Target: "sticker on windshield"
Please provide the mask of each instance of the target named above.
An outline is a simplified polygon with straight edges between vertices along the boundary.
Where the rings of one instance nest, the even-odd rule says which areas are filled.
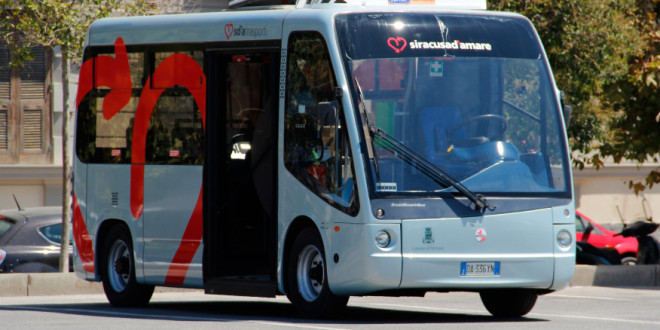
[[[454,49],[463,50],[486,51],[492,51],[492,45],[489,43],[467,42],[462,42],[459,40],[454,40],[453,42],[433,41],[421,41],[415,40],[410,43],[410,49]]]
[[[435,60],[436,61],[431,61],[429,64],[430,76],[433,77],[442,77],[443,75],[443,61]]]
[[[387,39],[387,45],[397,54],[403,52],[407,46],[412,50],[426,50],[428,49],[446,50],[479,51],[490,52],[493,48],[490,43],[470,42],[462,42],[459,40],[455,40],[451,42],[439,41],[422,41],[414,40],[408,44],[407,39],[400,37],[391,37]]]
[[[380,192],[396,192],[397,190],[397,183],[395,182],[382,182],[377,184],[377,191]]]
[[[397,38],[389,37],[387,41],[389,47],[393,49],[397,54],[401,52],[406,48],[407,42],[404,38],[400,37],[395,37]]]

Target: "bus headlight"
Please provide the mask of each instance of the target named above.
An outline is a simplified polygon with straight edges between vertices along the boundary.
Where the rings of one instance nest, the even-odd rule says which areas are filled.
[[[565,249],[569,248],[571,246],[572,242],[572,236],[568,230],[562,230],[557,233],[557,242],[560,248]]]
[[[381,230],[382,231],[377,232],[375,236],[376,245],[381,248],[385,248],[389,246],[391,242],[391,238],[389,233],[385,231]]]

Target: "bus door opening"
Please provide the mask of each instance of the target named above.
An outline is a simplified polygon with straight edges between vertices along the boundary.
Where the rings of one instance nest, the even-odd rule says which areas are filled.
[[[209,83],[208,94],[206,159],[204,171],[205,206],[204,223],[204,280],[207,293],[227,293],[262,296],[274,296],[276,288],[276,174],[277,108],[276,98],[279,57],[278,52],[218,53],[208,56]]]

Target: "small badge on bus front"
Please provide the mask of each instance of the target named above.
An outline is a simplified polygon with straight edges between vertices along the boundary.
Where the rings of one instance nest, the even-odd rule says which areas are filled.
[[[431,227],[426,227],[424,237],[422,242],[425,244],[429,244],[434,243],[433,235]]]
[[[476,230],[475,234],[475,238],[478,242],[482,242],[486,240],[487,235],[485,229],[481,228],[480,228]]]

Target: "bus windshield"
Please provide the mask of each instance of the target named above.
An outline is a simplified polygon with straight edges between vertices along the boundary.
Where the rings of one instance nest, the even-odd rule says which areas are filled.
[[[456,186],[429,174],[419,163],[430,164],[474,193],[491,195],[564,196],[569,194],[569,169],[564,132],[550,75],[540,44],[531,25],[524,18],[411,13],[342,14],[336,18],[337,33],[358,116],[365,127],[364,136],[367,146],[364,155],[368,161],[373,194],[431,194],[444,191],[456,193]],[[414,156],[406,155],[392,145],[399,143],[406,146]]]

